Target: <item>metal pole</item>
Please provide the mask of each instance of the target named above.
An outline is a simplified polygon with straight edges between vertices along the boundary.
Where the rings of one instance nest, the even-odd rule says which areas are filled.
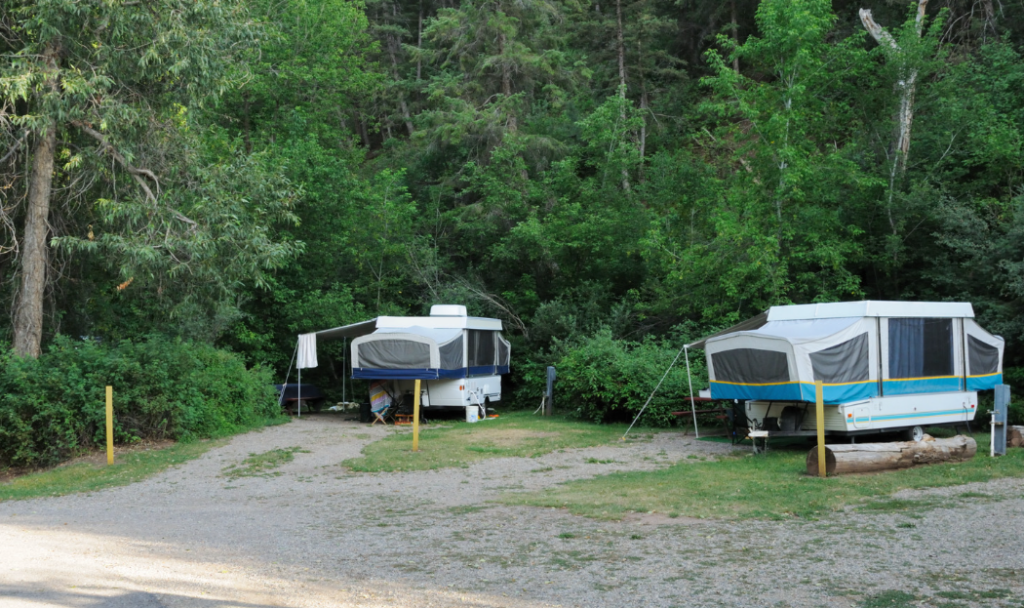
[[[297,381],[297,417],[301,419],[301,370],[302,368],[301,365],[297,367],[297,372],[298,376]]]
[[[343,402],[347,403],[346,388],[346,378],[347,372],[346,355],[347,337],[343,337],[343,352],[342,356],[343,360]]]
[[[815,384],[816,416],[817,435],[818,445],[818,461],[819,477],[825,478],[827,475],[824,434],[824,415],[823,392],[823,382],[819,379]]]
[[[290,373],[294,364],[297,352],[297,345],[294,351],[293,349],[293,354],[288,370],[286,374],[285,382],[282,386],[281,392],[279,396],[279,408],[283,403],[285,390],[286,390],[287,383],[290,378]]]
[[[105,390],[106,394],[106,439],[107,461],[108,465],[114,464],[113,441],[113,418],[112,395],[112,386],[107,385]]]
[[[695,430],[695,435],[698,440],[699,438],[699,433],[695,411],[695,400],[693,394],[691,373],[688,358],[688,345],[684,345],[684,358],[686,362],[686,365],[691,404],[691,408]]]
[[[412,452],[418,452],[419,432],[420,400],[421,380],[416,378],[414,385],[414,402],[413,425],[413,443]]]
[[[679,355],[683,353],[685,346],[679,350],[679,351],[657,385],[648,398],[645,404],[624,433],[620,440],[624,440],[628,433],[643,413],[667,376],[669,372],[678,360]]]

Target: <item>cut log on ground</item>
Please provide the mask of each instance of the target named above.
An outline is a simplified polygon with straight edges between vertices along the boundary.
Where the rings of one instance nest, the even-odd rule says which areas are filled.
[[[973,458],[977,450],[977,442],[972,438],[960,435],[945,439],[935,439],[926,435],[925,440],[918,442],[901,442],[858,444],[825,445],[827,475],[838,475],[908,468],[916,465],[964,461]],[[807,474],[817,476],[818,472],[818,447],[810,449],[806,461]]]
[[[1024,426],[1015,425],[1007,427],[1007,447],[1024,447]]]

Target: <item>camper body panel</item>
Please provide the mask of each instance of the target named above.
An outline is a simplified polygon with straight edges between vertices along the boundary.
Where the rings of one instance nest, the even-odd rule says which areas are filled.
[[[421,406],[425,408],[466,407],[501,401],[501,375],[485,375],[456,379],[423,380],[421,390]],[[393,380],[389,388],[394,396],[412,395],[415,385],[415,380]]]

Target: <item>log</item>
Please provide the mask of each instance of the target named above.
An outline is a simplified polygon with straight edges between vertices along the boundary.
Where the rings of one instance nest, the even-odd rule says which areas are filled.
[[[1012,425],[1007,427],[1007,447],[1024,447],[1024,426],[1016,425]]]
[[[915,465],[965,461],[973,458],[977,450],[977,442],[972,438],[960,435],[945,439],[936,439],[926,435],[922,442],[903,442],[856,444],[825,445],[826,471],[828,476],[909,468]],[[818,476],[818,450],[816,446],[808,454],[806,461],[806,468],[808,475]]]

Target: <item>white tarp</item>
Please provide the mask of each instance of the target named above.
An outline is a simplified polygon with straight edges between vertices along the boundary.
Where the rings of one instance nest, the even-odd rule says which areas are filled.
[[[303,334],[298,336],[297,357],[297,366],[299,369],[306,368],[315,368],[318,364],[317,358],[316,337],[315,333]]]

